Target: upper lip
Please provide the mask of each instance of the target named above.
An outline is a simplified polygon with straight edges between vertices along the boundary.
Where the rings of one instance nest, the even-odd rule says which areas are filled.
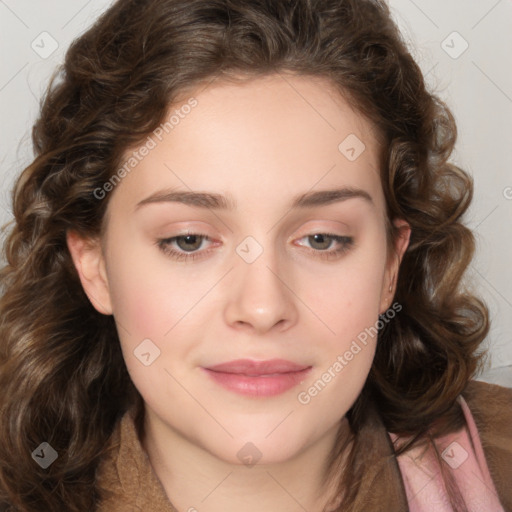
[[[310,368],[310,366],[296,363],[287,360],[277,359],[258,361],[246,359],[238,359],[205,368],[212,371],[226,373],[241,374],[249,376],[259,376],[264,375],[288,373],[301,371]]]

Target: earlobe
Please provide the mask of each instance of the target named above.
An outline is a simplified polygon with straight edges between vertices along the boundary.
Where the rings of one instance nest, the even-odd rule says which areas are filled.
[[[94,240],[82,237],[76,232],[69,230],[66,235],[67,245],[85,293],[96,310],[101,313],[107,315],[112,315],[112,308],[110,294],[106,272],[104,258],[99,240]]]

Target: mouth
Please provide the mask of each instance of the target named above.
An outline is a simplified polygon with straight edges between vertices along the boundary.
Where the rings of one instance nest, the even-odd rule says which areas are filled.
[[[242,359],[202,368],[213,381],[224,388],[241,395],[257,397],[267,397],[279,395],[289,390],[304,381],[312,367],[280,359],[261,361]]]

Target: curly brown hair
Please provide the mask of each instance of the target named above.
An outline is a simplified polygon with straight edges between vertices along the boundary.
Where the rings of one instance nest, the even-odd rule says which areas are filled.
[[[395,217],[407,220],[413,232],[401,265],[395,296],[403,311],[380,331],[375,360],[362,393],[348,414],[354,441],[340,488],[344,489],[345,500],[338,510],[350,510],[363,470],[356,460],[365,443],[357,435],[369,401],[375,404],[388,431],[419,436],[453,412],[456,399],[483,363],[478,347],[488,332],[488,312],[483,302],[462,288],[462,278],[474,252],[474,237],[460,220],[472,200],[472,180],[464,171],[448,162],[457,135],[454,120],[446,105],[427,89],[422,75],[382,0],[118,0],[68,50],[64,63],[49,85],[32,135],[36,158],[18,178],[12,197],[14,220],[4,246],[6,265],[1,271],[0,332],[0,501],[19,511],[64,510],[80,512],[94,509],[99,501],[94,475],[113,429],[127,408],[142,401],[126,370],[113,317],[97,313],[84,293],[65,241],[70,228],[87,238],[101,236],[108,199],[98,200],[93,193],[112,177],[126,149],[137,144],[162,123],[170,105],[185,92],[217,78],[254,77],[283,72],[328,78],[377,129],[382,141],[381,181],[386,200],[389,245],[398,235],[391,222]],[[36,464],[30,454],[44,439],[58,452],[58,459],[45,471]]]

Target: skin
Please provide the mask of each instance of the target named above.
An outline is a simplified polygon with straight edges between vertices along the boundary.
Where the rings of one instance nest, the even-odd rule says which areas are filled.
[[[67,242],[85,291],[95,308],[103,314],[114,314],[128,371],[146,404],[143,445],[165,490],[178,510],[223,511],[239,510],[320,511],[333,489],[326,489],[323,472],[338,429],[349,432],[345,415],[362,389],[373,361],[376,339],[370,337],[359,353],[306,404],[299,403],[298,392],[307,391],[350,347],[352,342],[391,306],[399,264],[409,242],[410,227],[403,221],[394,222],[402,229],[391,253],[386,250],[385,203],[378,170],[379,146],[372,126],[322,79],[278,74],[238,84],[217,82],[193,94],[198,103],[117,186],[108,199],[106,230],[102,240],[85,240],[70,230]],[[259,360],[279,358],[313,366],[305,381],[285,393],[270,397],[247,397],[222,388],[200,368],[240,358]],[[203,208],[171,201],[135,206],[153,193],[167,188],[229,195],[236,204],[234,210]],[[358,197],[305,208],[289,209],[293,197],[309,192],[342,187],[360,188],[371,196],[371,202]],[[196,260],[175,260],[159,248],[156,241],[188,233],[206,234],[211,240],[199,240]],[[352,162],[337,148],[350,133],[365,143],[365,150]],[[148,337],[160,349],[160,356],[146,367],[133,352]],[[249,264],[235,250],[248,235],[257,241],[263,252]],[[354,238],[338,255],[323,259],[321,254],[342,247],[333,238],[318,242],[310,236],[321,232]],[[261,459],[250,468],[236,454],[250,441],[261,453]],[[172,248],[183,253],[188,246],[174,242]]]

